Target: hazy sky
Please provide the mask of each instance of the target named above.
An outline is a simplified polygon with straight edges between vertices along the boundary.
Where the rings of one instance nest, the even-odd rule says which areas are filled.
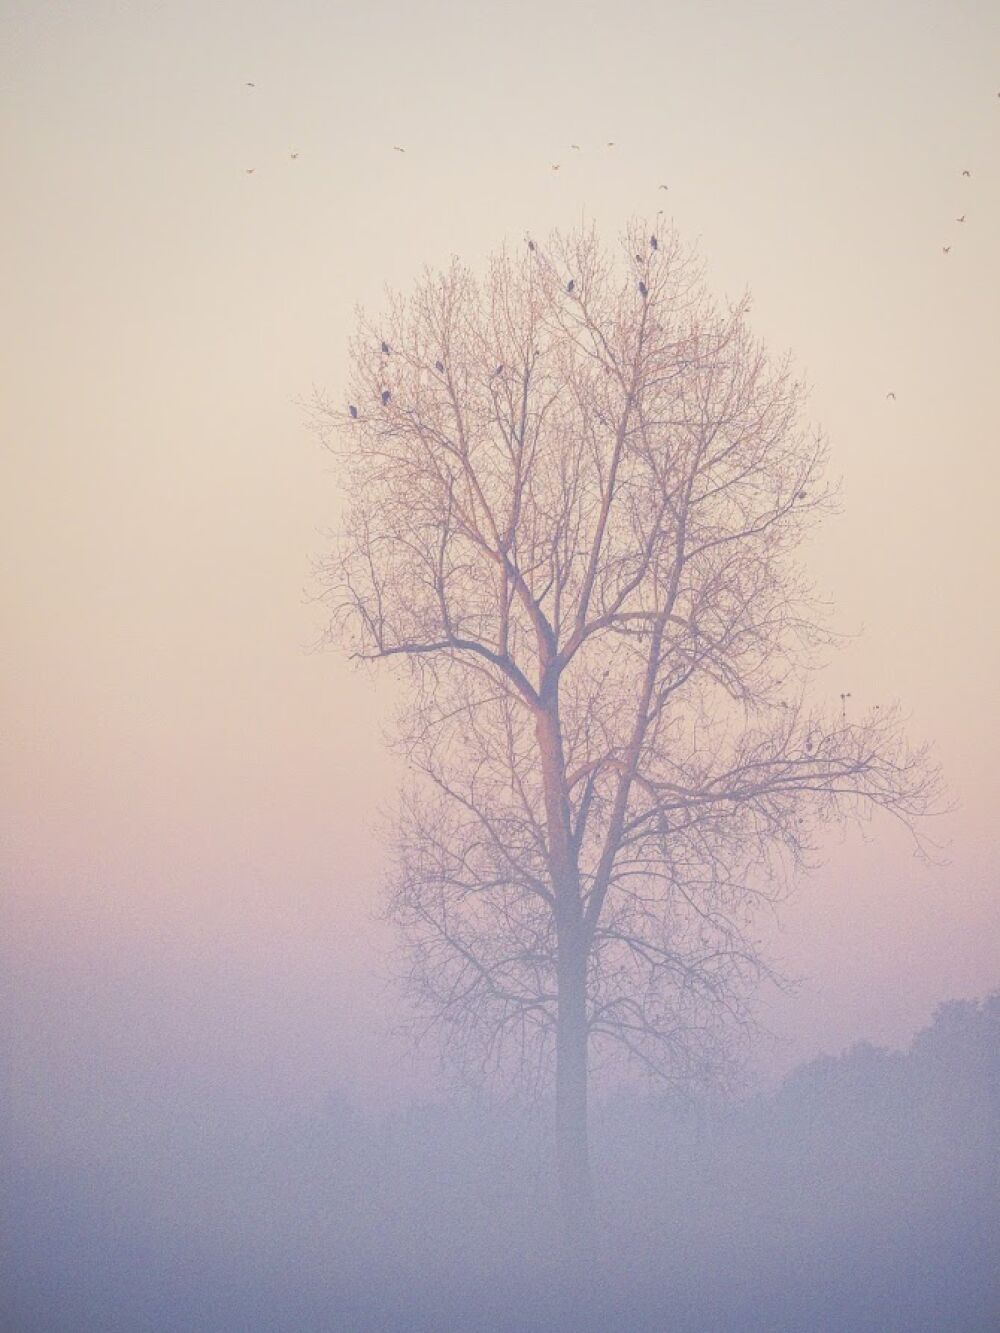
[[[457,252],[475,265],[500,243],[593,218],[611,242],[628,216],[662,209],[701,250],[719,296],[753,290],[753,325],[777,352],[790,348],[812,385],[811,416],[829,432],[845,510],[817,536],[809,561],[851,642],[828,677],[831,694],[849,689],[855,706],[896,696],[912,714],[911,735],[934,742],[957,808],[933,830],[948,846],[948,865],[925,867],[884,823],[840,841],[785,915],[778,949],[804,988],[764,1007],[784,1045],[761,1057],[770,1071],[858,1038],[904,1041],[942,997],[980,994],[1000,982],[995,776],[999,660],[996,606],[1000,319],[1000,10],[992,3],[548,3],[12,3],[2,0],[2,402],[4,948],[22,1117],[60,1115],[50,1094],[104,1098],[92,1069],[287,1089],[340,1078],[377,1090],[393,1080],[379,970],[388,944],[369,916],[377,900],[378,852],[369,825],[394,778],[378,733],[385,696],[331,653],[309,654],[323,615],[305,594],[337,509],[337,481],[296,405],[316,385],[338,393],[355,309]]]

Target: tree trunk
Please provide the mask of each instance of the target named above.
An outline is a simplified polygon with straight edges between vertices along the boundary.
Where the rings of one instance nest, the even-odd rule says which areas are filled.
[[[556,686],[543,695],[545,705],[535,722],[541,760],[546,811],[549,864],[555,903],[557,942],[556,1113],[556,1149],[559,1201],[567,1252],[571,1261],[591,1262],[595,1247],[594,1208],[588,1144],[587,1105],[588,1078],[587,959],[578,863],[573,841]]]
[[[570,1259],[589,1264],[595,1255],[595,1217],[588,1142],[588,1042],[586,995],[586,953],[582,945],[580,923],[562,928],[559,934],[557,1031],[556,1038],[556,1148],[559,1197],[564,1237]]]

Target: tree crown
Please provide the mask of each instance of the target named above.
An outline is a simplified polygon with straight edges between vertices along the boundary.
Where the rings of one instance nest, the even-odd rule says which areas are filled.
[[[341,463],[350,505],[337,550],[326,570],[336,633],[360,659],[403,659],[416,683],[398,730],[416,777],[403,802],[392,910],[410,941],[410,977],[431,1012],[493,1053],[512,1035],[521,1052],[553,1027],[559,928],[577,908],[588,957],[589,1029],[661,1073],[720,1060],[731,1018],[748,1018],[741,995],[768,970],[752,931],[754,907],[777,896],[788,868],[808,857],[819,822],[877,805],[910,822],[931,804],[935,779],[923,753],[907,750],[892,708],[859,719],[807,709],[802,686],[816,646],[829,641],[795,556],[804,533],[828,504],[825,440],[803,423],[804,390],[786,360],[774,361],[749,331],[746,300],[722,310],[708,297],[699,267],[674,233],[629,225],[616,262],[589,229],[497,254],[481,280],[456,261],[391,302],[382,322],[359,319],[347,406],[318,405]]]

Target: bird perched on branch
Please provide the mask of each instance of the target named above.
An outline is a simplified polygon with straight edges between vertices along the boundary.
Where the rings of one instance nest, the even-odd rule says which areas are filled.
[[[638,287],[641,296],[645,299],[648,295],[648,289],[644,281],[640,280]]]
[[[352,419],[358,419],[358,408],[353,404],[349,404],[349,413]]]
[[[567,284],[566,291],[571,294],[574,290],[575,286],[575,281],[572,279],[570,279]]]
[[[381,394],[381,401],[383,405],[387,405],[390,401],[391,397],[391,393],[389,389],[384,389]]]

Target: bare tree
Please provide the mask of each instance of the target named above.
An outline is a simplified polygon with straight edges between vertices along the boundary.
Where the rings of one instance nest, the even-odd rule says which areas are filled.
[[[802,425],[803,387],[750,336],[745,301],[721,311],[707,297],[699,268],[674,236],[633,223],[623,237],[623,260],[606,255],[590,230],[494,257],[482,282],[456,261],[443,275],[426,273],[409,299],[395,298],[378,326],[360,318],[348,406],[317,402],[318,423],[341,460],[350,506],[327,573],[335,637],[361,659],[398,659],[413,681],[398,732],[413,774],[402,801],[389,910],[407,939],[410,981],[420,1004],[467,1056],[545,1073],[554,1055],[558,1181],[568,1233],[586,1241],[593,1211],[587,1140],[588,1065],[616,1051],[669,1079],[723,1066],[766,965],[753,931],[756,909],[780,896],[791,872],[811,855],[820,824],[881,807],[908,823],[927,809],[936,782],[923,754],[906,748],[895,711],[879,709],[860,719],[808,709],[803,688],[819,647],[830,643],[794,556],[803,533],[827,505],[824,439]]]

